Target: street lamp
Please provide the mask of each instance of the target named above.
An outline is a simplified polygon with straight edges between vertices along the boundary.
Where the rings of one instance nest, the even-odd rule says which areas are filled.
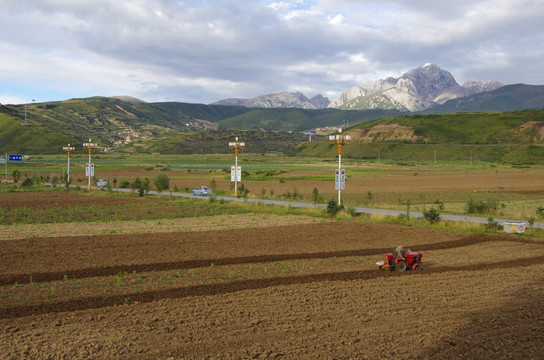
[[[231,168],[231,181],[234,181],[235,187],[234,186],[235,193],[235,197],[237,197],[237,182],[242,180],[241,179],[241,168],[238,168],[237,162],[238,152],[239,149],[244,149],[245,145],[244,141],[243,143],[238,141],[238,137],[236,137],[234,142],[229,142],[229,148],[235,150],[235,164],[234,168]]]
[[[342,134],[342,129],[339,129],[339,134],[329,136],[329,144],[338,144],[338,155],[339,161],[338,170],[335,171],[335,187],[338,192],[338,205],[341,205],[341,190],[345,189],[345,170],[341,168],[342,145],[351,143],[351,136]]]
[[[91,153],[93,148],[97,148],[99,146],[95,143],[92,143],[90,138],[89,142],[83,143],[83,147],[89,148],[88,149],[89,158],[88,162],[85,167],[86,176],[88,176],[88,190],[92,189],[91,188],[91,176],[94,176],[94,164],[91,164]]]
[[[69,145],[63,147],[63,151],[67,152],[68,159],[67,162],[67,178],[66,180],[68,184],[70,181],[70,152],[75,150],[75,147],[70,146],[70,144],[67,144]]]

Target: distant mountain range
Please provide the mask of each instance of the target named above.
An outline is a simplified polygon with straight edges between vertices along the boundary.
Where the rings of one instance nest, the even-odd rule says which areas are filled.
[[[511,110],[534,109],[544,108],[544,86],[538,86],[519,84],[505,86],[497,80],[484,81],[476,79],[472,79],[459,86],[452,74],[434,64],[425,65],[409,71],[400,77],[374,81],[364,85],[354,87],[344,92],[332,101],[318,94],[310,99],[300,92],[291,93],[285,92],[260,96],[250,99],[244,99],[232,98],[219,101],[211,105],[243,106],[253,108],[284,108],[358,110],[366,111],[370,110],[397,111],[408,114],[422,112],[427,113],[507,111]]]
[[[321,109],[325,108],[329,105],[330,101],[329,99],[319,94],[309,99],[305,95],[300,92],[286,92],[264,95],[249,99],[237,98],[232,98],[221,100],[210,105],[240,106],[249,107],[272,108],[291,108],[314,109]]]
[[[494,90],[503,86],[501,82],[495,80],[485,81],[474,79],[468,81],[461,86],[457,83],[451,73],[438,67],[434,64],[427,64],[421,67],[414,69],[397,78],[390,77],[384,80],[378,80],[365,85],[355,87],[344,92],[329,104],[329,107],[347,110],[378,109],[394,109],[407,112],[414,112],[426,110],[442,104],[449,100],[469,96],[475,94]]]
[[[21,105],[0,105],[0,153],[10,151],[48,153],[55,153],[68,143],[80,143],[91,138],[102,146],[117,149],[130,145],[134,151],[153,149],[160,152],[170,150],[160,146],[136,145],[152,138],[161,139],[173,143],[184,134],[202,131],[229,130],[239,131],[244,130],[294,132],[319,129],[323,134],[336,128],[365,123],[372,120],[417,114],[440,113],[487,112],[535,109],[544,109],[544,85],[539,86],[520,84],[502,86],[498,81],[470,80],[460,86],[450,73],[431,63],[410,71],[398,78],[388,78],[350,89],[331,102],[319,94],[310,99],[299,92],[294,93],[284,92],[261,96],[251,99],[226,99],[210,105],[174,102],[148,103],[128,96],[98,97]],[[29,126],[20,126],[26,115]]]

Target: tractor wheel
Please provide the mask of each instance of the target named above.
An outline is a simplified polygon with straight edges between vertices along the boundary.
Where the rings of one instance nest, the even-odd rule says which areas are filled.
[[[406,261],[402,260],[400,261],[398,261],[395,267],[396,270],[400,272],[402,272],[406,270],[407,266]]]

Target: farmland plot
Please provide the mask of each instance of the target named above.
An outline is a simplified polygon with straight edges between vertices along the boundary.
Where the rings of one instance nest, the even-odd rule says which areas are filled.
[[[544,337],[544,239],[499,235],[492,236],[455,234],[403,226],[307,219],[278,216],[261,225],[241,221],[232,227],[213,230],[201,228],[161,231],[160,227],[150,226],[147,232],[66,236],[53,233],[13,240],[0,240],[0,352],[4,358],[174,359],[191,358],[275,358],[298,359],[338,358],[427,358],[440,359],[463,358],[542,358]],[[402,273],[379,271],[373,265],[399,244],[424,253],[422,269]]]

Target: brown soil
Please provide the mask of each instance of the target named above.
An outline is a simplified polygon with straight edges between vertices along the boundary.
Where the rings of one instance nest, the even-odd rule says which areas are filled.
[[[212,231],[118,235],[55,237],[1,241],[0,354],[7,359],[33,358],[144,359],[238,359],[243,358],[336,359],[417,358],[421,359],[484,358],[538,359],[544,357],[544,301],[541,294],[544,289],[544,243],[542,239],[530,240],[520,236],[464,236],[408,227],[358,223],[331,222]],[[424,253],[422,269],[400,273],[375,270],[373,264],[399,244]]]
[[[415,142],[422,138],[416,135],[412,127],[396,124],[383,124],[374,126],[371,128],[363,128],[351,130],[348,132],[354,142],[359,142],[368,143],[390,141],[406,141]]]
[[[90,196],[79,194],[75,194],[71,192],[29,192],[27,193],[0,193],[0,207],[5,210],[29,208],[36,209],[45,209],[57,207],[92,206],[107,206],[139,203],[144,199],[132,198],[125,198]]]

